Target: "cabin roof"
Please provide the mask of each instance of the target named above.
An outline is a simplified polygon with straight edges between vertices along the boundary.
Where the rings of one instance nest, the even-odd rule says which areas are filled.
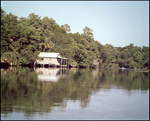
[[[60,53],[56,53],[44,52],[40,52],[39,57],[46,57],[57,58],[59,54]]]
[[[41,53],[37,56],[41,57],[45,57],[46,59],[46,57],[51,58],[60,58],[67,59],[69,58],[64,58],[60,56],[60,53],[47,52],[39,52]]]

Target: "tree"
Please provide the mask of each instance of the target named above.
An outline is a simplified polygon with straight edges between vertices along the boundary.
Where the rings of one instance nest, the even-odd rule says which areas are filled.
[[[67,24],[62,25],[60,26],[66,30],[66,32],[70,32],[71,30],[69,25]]]
[[[26,18],[29,20],[29,24],[36,28],[36,29],[40,28],[40,27],[42,24],[42,20],[40,18],[42,17],[38,15],[33,14],[35,13],[30,13],[32,14],[28,14],[30,15]]]
[[[84,34],[83,33],[83,37],[85,33],[85,35],[91,36],[89,37],[93,37],[93,32],[92,34],[93,30],[86,26],[85,27],[83,30]]]

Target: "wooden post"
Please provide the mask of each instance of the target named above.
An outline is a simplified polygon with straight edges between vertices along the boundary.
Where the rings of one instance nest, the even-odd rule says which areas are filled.
[[[62,57],[61,59],[61,69],[62,67]]]
[[[62,69],[60,69],[60,75],[62,75]]]
[[[12,68],[12,61],[10,64]]]
[[[10,70],[12,70],[12,66],[11,65]]]

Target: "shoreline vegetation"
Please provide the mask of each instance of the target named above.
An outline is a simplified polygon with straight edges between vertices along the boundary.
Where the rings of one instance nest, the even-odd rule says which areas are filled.
[[[48,18],[47,16],[41,19],[41,17],[32,13],[27,17],[19,17],[19,18],[11,13],[7,14],[1,7],[1,62],[5,63],[9,66],[19,65],[17,66],[31,65],[39,59],[38,54],[41,52],[56,52],[60,53],[64,57],[69,58],[68,62],[69,67],[86,68],[90,67],[91,68],[98,68],[96,67],[104,68],[102,67],[109,68],[115,68],[134,69],[138,70],[139,69],[149,69],[149,47],[144,46],[142,47],[134,46],[133,42],[124,47],[114,47],[110,44],[102,45],[101,43],[94,39],[94,34],[92,29],[86,26],[83,29],[83,33],[75,32],[77,33],[71,33],[71,27],[67,24],[61,25],[61,26],[57,24],[53,18]]]
[[[47,66],[43,67],[31,65],[12,65],[12,66],[7,64],[6,62],[4,66],[1,62],[1,69],[10,69],[11,70],[13,68],[20,68],[20,67],[24,68],[28,67],[26,68],[32,68],[32,69],[36,68],[34,69],[39,68],[48,68],[46,69],[50,68],[51,70],[51,68],[55,69],[56,68],[60,68],[61,70],[61,67],[52,66],[51,67],[49,66],[50,67]],[[145,68],[146,69],[137,69],[123,68],[125,69],[119,68],[115,68],[111,67],[113,68],[109,67],[101,67],[101,70],[102,68],[109,69],[118,69],[124,71],[130,71],[143,72],[148,72],[149,74],[149,69]],[[62,68],[66,69],[64,68],[70,68],[68,69],[73,68],[78,68],[76,67],[72,67],[68,66],[70,67],[62,67]],[[95,68],[90,68],[93,69],[97,69]],[[100,68],[100,67],[96,67],[99,68]]]

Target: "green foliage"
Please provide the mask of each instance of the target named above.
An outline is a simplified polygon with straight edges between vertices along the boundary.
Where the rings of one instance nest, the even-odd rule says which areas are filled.
[[[67,24],[61,25],[62,29],[63,28],[68,32],[72,31],[71,30],[69,25]]]
[[[103,45],[97,41],[94,40],[93,35],[93,30],[86,26],[85,27],[82,34],[78,33],[70,33],[71,30],[69,25],[65,24],[60,26],[51,18],[45,17],[41,19],[41,17],[32,13],[26,18],[24,17],[19,18],[11,13],[7,14],[1,7],[1,60],[9,63],[11,62],[14,64],[19,65],[33,63],[38,57],[38,52],[56,52],[60,53],[64,57],[69,58],[68,63],[71,65],[81,67],[115,67],[138,68],[149,68],[149,47],[142,46],[143,48],[136,46],[132,43],[130,45],[123,47],[114,47],[110,44]]]
[[[93,30],[86,26],[85,27],[83,30],[84,33],[83,36],[86,35],[91,36],[89,37],[93,37],[93,32],[92,34]]]
[[[38,56],[38,54],[35,54],[39,51],[40,47],[39,44],[41,36],[40,38],[40,35],[41,31],[39,31],[38,27],[40,19],[38,17],[39,21],[38,22],[36,18],[37,16],[33,14],[29,15],[30,19],[22,18],[21,17],[19,21],[17,18],[18,17],[11,14],[11,13],[6,15],[2,14],[4,13],[2,10],[1,16],[3,16],[3,21],[1,31],[2,35],[1,48],[1,56],[3,61],[3,59],[7,60],[8,63],[12,62],[15,65],[20,65],[24,64],[33,63]],[[32,19],[34,20],[31,20]]]

